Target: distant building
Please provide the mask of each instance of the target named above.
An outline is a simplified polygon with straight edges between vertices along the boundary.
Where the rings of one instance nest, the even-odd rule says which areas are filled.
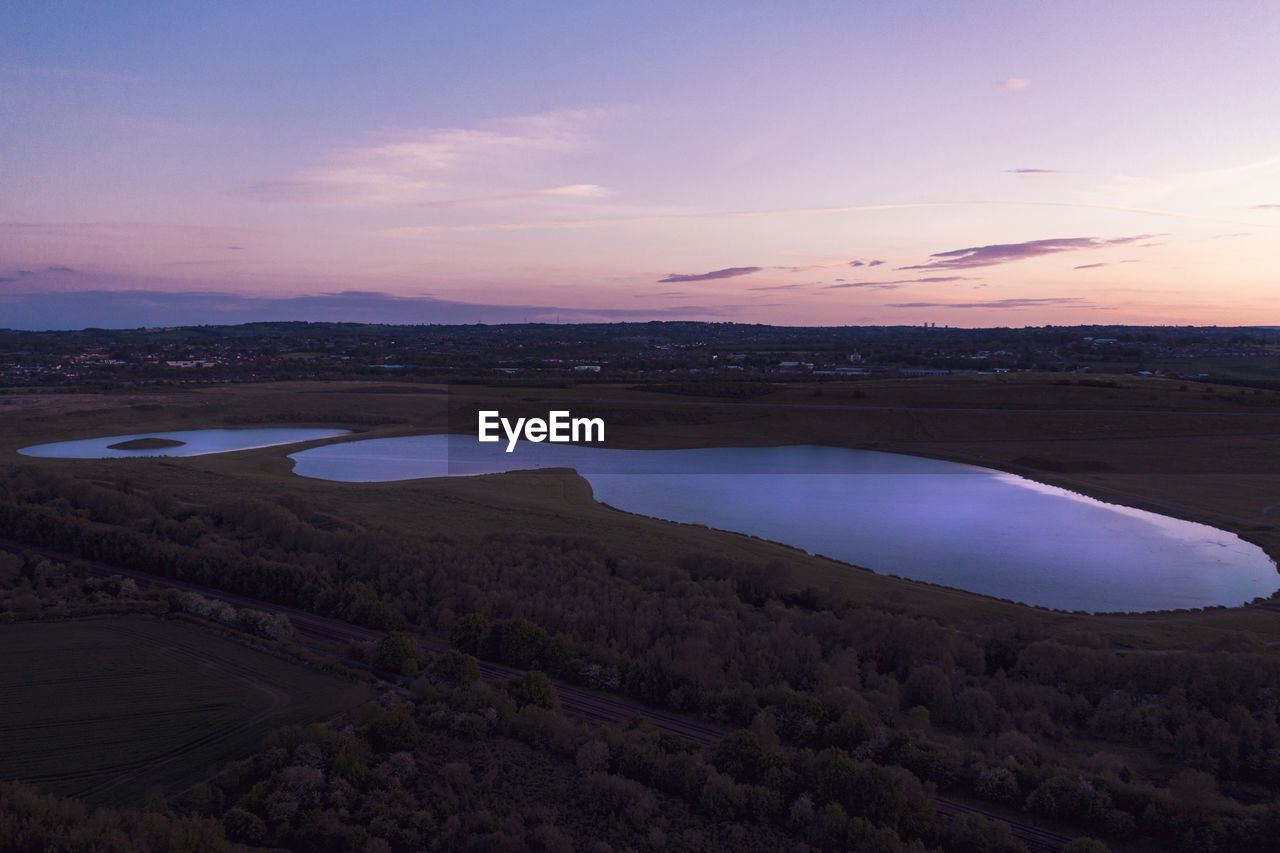
[[[901,368],[898,373],[903,376],[942,376],[951,375],[952,371],[947,369],[923,368]]]

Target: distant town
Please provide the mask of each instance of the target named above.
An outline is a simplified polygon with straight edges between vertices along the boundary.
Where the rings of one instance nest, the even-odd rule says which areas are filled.
[[[1272,388],[1280,386],[1280,329],[1265,327],[1161,327],[1107,326],[964,329],[932,325],[881,327],[797,327],[689,322],[419,326],[281,322],[225,326],[43,332],[0,330],[0,386],[93,386],[105,388],[148,385],[389,376],[461,381],[549,381],[744,380],[748,379],[856,381],[861,378],[1031,371],[1145,375],[1210,380]]]

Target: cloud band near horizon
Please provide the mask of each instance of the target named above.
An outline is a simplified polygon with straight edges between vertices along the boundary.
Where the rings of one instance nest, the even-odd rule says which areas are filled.
[[[1079,297],[1050,297],[1046,298],[1013,298],[975,302],[959,303],[931,302],[915,302],[890,304],[886,307],[901,308],[1005,309],[1012,309],[1049,306],[1054,305],[1070,305],[1074,307],[1096,310],[1113,310],[1104,306],[1094,305]]]
[[[252,322],[313,321],[408,325],[552,322],[603,322],[706,318],[718,320],[733,314],[734,306],[691,306],[644,308],[594,308],[526,305],[497,305],[452,301],[429,296],[402,296],[372,291],[345,291],[289,296],[256,296],[218,291],[172,292],[145,290],[84,290],[30,293],[0,293],[0,322],[3,328],[27,330],[65,330],[89,328],[124,328],[242,324]]]

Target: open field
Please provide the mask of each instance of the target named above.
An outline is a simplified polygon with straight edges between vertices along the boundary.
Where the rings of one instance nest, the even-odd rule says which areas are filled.
[[[1277,378],[1274,356],[1244,356],[1222,357],[1200,356],[1188,358],[1149,358],[1139,362],[1100,362],[1093,365],[1095,372],[1129,372],[1140,369],[1151,371],[1163,371],[1173,375],[1185,375],[1206,374],[1227,379],[1274,382]]]
[[[1137,377],[1099,383],[1050,375],[1004,375],[777,385],[749,400],[657,393],[616,385],[590,384],[561,388],[462,385],[450,387],[404,382],[263,383],[162,392],[150,404],[141,396],[11,394],[0,450],[5,453],[30,443],[151,430],[245,425],[344,426],[356,432],[352,439],[474,428],[474,411],[493,407],[519,416],[561,408],[606,419],[608,447],[673,447],[809,443],[914,453],[987,465],[1111,500],[1224,527],[1280,555],[1280,535],[1274,517],[1280,509],[1280,397],[1224,387]],[[834,584],[855,595],[909,603],[919,612],[945,618],[979,612],[999,622],[1036,615],[1056,631],[1099,630],[1123,647],[1187,647],[1210,641],[1223,631],[1246,630],[1269,642],[1280,640],[1280,618],[1258,607],[1153,616],[1087,618],[1011,605],[963,592],[880,576],[750,537],[638,517],[596,504],[585,481],[566,470],[383,484],[340,484],[294,477],[287,456],[305,444],[186,459],[25,460],[82,478],[128,482],[202,505],[241,496],[273,500],[287,493],[303,497],[348,523],[415,538],[440,533],[477,537],[500,529],[593,537],[622,553],[662,561],[700,550],[744,560],[785,559],[797,584],[826,588]]]
[[[61,794],[79,797],[91,803],[135,804],[154,791],[172,794],[204,779],[222,764],[255,751],[264,733],[280,725],[328,719],[359,702],[367,689],[331,674],[315,671],[248,647],[191,624],[137,616],[0,625],[0,677],[5,701],[0,706],[0,763],[6,778],[20,779]]]
[[[830,600],[851,615],[830,630],[856,632],[858,624],[902,626],[885,648],[867,646],[882,668],[867,678],[860,695],[878,717],[957,758],[978,748],[1000,761],[998,735],[957,729],[943,710],[921,723],[907,700],[878,689],[882,683],[915,691],[915,657],[894,677],[897,652],[928,636],[961,649],[937,671],[952,674],[966,647],[994,657],[1010,647],[1066,655],[1044,665],[1068,671],[1078,658],[1096,672],[1079,676],[1076,702],[1102,703],[1129,683],[1113,672],[1214,679],[1193,667],[1213,665],[1269,668],[1280,654],[1280,604],[1275,600],[1234,608],[1124,615],[1063,613],[877,574],[752,537],[636,516],[596,503],[587,482],[565,468],[466,478],[347,484],[296,477],[287,456],[309,444],[183,458],[64,460],[9,457],[2,470],[28,466],[105,487],[88,491],[145,507],[166,507],[175,537],[208,542],[214,555],[241,542],[247,560],[274,547],[273,529],[216,522],[243,500],[270,525],[277,511],[317,544],[298,548],[298,564],[315,568],[301,598],[273,589],[241,591],[363,625],[358,597],[335,587],[349,577],[323,544],[328,531],[341,531],[357,560],[363,539],[380,546],[365,570],[428,648],[442,649],[455,618],[482,600],[494,620],[533,611],[504,604],[499,580],[570,628],[580,648],[594,629],[554,610],[588,583],[627,604],[598,614],[622,635],[645,615],[637,600],[672,609],[654,636],[677,637],[688,628],[682,602],[707,604],[706,589],[644,574],[701,553],[756,566],[778,559],[787,565],[786,596],[753,608],[739,591],[726,594],[757,637],[776,611],[787,626],[807,624],[802,586],[837,592]],[[431,385],[400,381],[242,385],[166,392],[155,403],[103,395],[32,395],[0,416],[0,458],[26,444],[155,430],[245,426],[332,426],[353,430],[350,440],[430,432],[473,432],[478,408],[524,417],[558,409],[606,419],[608,446],[645,448],[809,443],[920,454],[989,465],[1123,503],[1216,524],[1280,553],[1273,517],[1280,503],[1280,397],[1146,379],[1085,384],[1055,376],[1002,376],[765,386],[749,397],[706,397],[591,383],[570,387]],[[227,665],[203,688],[124,728],[131,702],[67,704],[60,739],[37,727],[30,743],[55,743],[39,753],[53,766],[23,774],[60,792],[136,800],[157,786],[187,786],[232,751],[221,738],[287,719],[269,716],[282,680]],[[1184,767],[1210,767],[1196,743],[1173,750],[1169,740],[1132,739],[1097,710],[1087,726],[1076,721],[1056,678],[984,672],[981,663],[966,677],[1028,736],[1037,760],[1074,778],[1097,761],[1119,762],[1164,791]],[[119,666],[133,648],[141,661],[172,656],[159,670],[175,674],[209,653],[161,650],[135,626],[192,632],[192,628],[136,619],[115,648],[88,648],[81,669],[56,662],[25,676],[0,672],[39,691],[44,671],[59,673],[50,691],[112,678],[150,699],[154,677]],[[552,555],[506,562],[507,538],[527,542],[542,536],[585,537],[596,551],[564,553],[586,561],[558,576]],[[640,700],[680,714],[694,707],[722,724],[718,705],[693,706],[683,689],[640,693],[630,680],[615,705]],[[1248,773],[1220,771],[1223,792],[1245,803],[1270,801],[1269,781],[1249,767]],[[1029,691],[1052,718],[1037,716],[1001,691],[1007,682]],[[138,769],[118,757],[122,743],[148,743],[153,756]],[[575,705],[575,690],[564,690],[562,705],[595,721],[615,719]],[[121,567],[171,573],[154,555],[134,566],[123,549]],[[27,658],[48,662],[50,641],[26,639]],[[179,757],[191,775],[166,781],[166,759]],[[54,643],[52,655],[75,658],[84,645]],[[21,708],[56,704],[46,697],[20,695]],[[934,801],[945,815],[969,809],[943,797]],[[511,663],[499,647],[481,671]],[[70,767],[73,758],[86,756],[109,769]],[[123,528],[129,521],[104,513],[106,527]],[[818,677],[836,678],[834,655]],[[1020,785],[1020,796],[1042,783],[1039,778]],[[33,632],[59,629],[48,624],[20,627]],[[1073,835],[1079,824],[1048,824]],[[74,499],[78,484],[57,485]],[[1105,695],[1085,700],[1093,684]],[[1017,823],[1022,838],[1037,827]],[[1042,718],[1072,727],[1051,730]],[[91,511],[72,499],[70,512]]]

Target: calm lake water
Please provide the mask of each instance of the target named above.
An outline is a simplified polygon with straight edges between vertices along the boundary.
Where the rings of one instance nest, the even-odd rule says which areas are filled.
[[[811,446],[643,451],[520,442],[513,453],[504,453],[505,444],[479,444],[474,436],[432,435],[358,441],[321,446],[292,454],[297,475],[348,482],[365,482],[479,474],[552,467],[574,468],[590,482],[597,500],[629,512],[756,535],[889,574],[938,583],[1022,602],[1069,610],[1136,611],[1239,604],[1273,593],[1280,584],[1274,562],[1259,548],[1216,528],[1111,504],[1009,474],[973,466],[895,454]]]
[[[17,452],[28,456],[52,458],[116,458],[170,456],[193,456],[249,449],[335,437],[348,434],[348,429],[292,428],[213,429],[144,433],[36,445],[23,448]],[[183,442],[180,446],[134,450],[112,449],[110,445],[147,438],[167,439]]]

